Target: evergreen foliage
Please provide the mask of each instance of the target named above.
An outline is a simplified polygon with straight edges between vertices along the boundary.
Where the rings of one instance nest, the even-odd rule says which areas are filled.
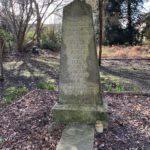
[[[149,41],[150,39],[150,13],[147,13],[145,16],[144,21],[146,24],[146,26],[144,30],[144,35]]]
[[[105,39],[104,44],[110,45],[115,44],[124,44],[131,45],[136,44],[140,42],[140,39],[138,39],[139,35],[139,31],[136,28],[137,24],[140,22],[142,13],[141,10],[141,9],[143,5],[143,0],[109,0],[107,1],[106,10],[106,17],[105,34],[106,38]]]

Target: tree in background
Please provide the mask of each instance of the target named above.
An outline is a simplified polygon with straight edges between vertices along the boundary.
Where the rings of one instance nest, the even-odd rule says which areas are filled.
[[[141,18],[142,12],[141,12],[143,4],[143,0],[108,0],[106,10],[106,19],[105,34],[106,38],[104,42],[104,43],[109,45],[116,44],[128,44],[130,45],[138,43],[138,39],[137,38],[139,33],[136,27],[137,24]]]
[[[3,49],[4,41],[3,40],[1,30],[0,32],[0,86],[1,84],[0,89],[0,100],[4,99],[3,98],[3,83],[4,79],[3,66]]]
[[[35,27],[35,32],[33,35],[33,41],[36,40],[40,45],[41,32],[44,24],[47,19],[54,13],[58,10],[61,9],[65,2],[69,0],[66,0],[21,0],[0,0],[0,18],[1,20],[5,20],[10,27],[10,29],[13,35],[14,41],[15,44],[16,42],[16,49],[21,52],[25,50],[26,45],[25,40],[26,35],[30,30],[34,25]]]
[[[35,14],[35,19],[32,24],[36,24],[36,28],[35,33],[33,37],[34,38],[36,39],[38,44],[40,45],[41,33],[43,26],[46,20],[53,14],[61,9],[62,9],[62,8],[64,4],[67,0],[58,0],[60,1],[56,0],[33,0],[35,12],[36,16]]]
[[[145,23],[145,27],[144,28],[143,33],[146,38],[146,39],[150,40],[150,11],[148,14],[147,12],[144,16],[143,22]]]
[[[121,0],[108,0],[106,6],[106,11],[105,9],[106,15],[105,31],[105,35],[106,37],[104,43],[104,44],[108,45],[117,44],[122,44],[122,31],[120,19],[121,11]]]
[[[102,46],[104,35],[104,25],[105,21],[104,16],[105,4],[107,0],[86,0],[86,2],[90,4],[92,6],[94,19],[95,32],[96,36],[95,35],[96,39],[96,42],[99,48],[99,67],[101,64],[101,60],[102,50]]]
[[[138,23],[139,22],[140,22],[142,16],[142,12],[141,12],[143,5],[143,0],[124,0],[126,1],[122,1],[121,8],[122,6],[121,12],[122,10],[121,15],[122,19],[126,21],[127,25],[126,26],[126,39],[128,39],[127,41],[130,45],[135,44],[138,42],[138,39],[136,39],[138,32],[139,31],[135,28]]]
[[[0,81],[3,81],[4,77],[3,72],[3,49],[4,43],[2,39],[0,37]]]
[[[104,4],[103,6],[103,0],[99,0],[99,31],[100,29],[99,34],[99,66],[101,66],[101,61],[102,51],[102,47],[103,33],[103,8]]]
[[[5,33],[5,31],[1,29],[0,30],[0,81],[3,81],[4,79],[3,66],[3,53],[5,41],[5,36],[6,38]]]
[[[16,42],[16,49],[19,51],[23,51],[24,41],[28,26],[29,22],[31,19],[33,12],[33,4],[32,0],[1,0],[1,12],[0,16],[2,20],[5,20],[10,27],[10,29],[13,35],[14,41],[15,44]]]
[[[3,66],[3,56],[4,50],[9,44],[12,39],[12,37],[10,33],[11,32],[6,31],[6,30],[4,27],[3,29],[1,25],[0,30],[0,80],[3,80],[4,79]]]

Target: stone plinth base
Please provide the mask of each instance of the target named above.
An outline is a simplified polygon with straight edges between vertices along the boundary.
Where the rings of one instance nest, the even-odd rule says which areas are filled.
[[[74,125],[68,125],[65,129],[62,134],[62,136],[59,143],[58,144],[56,150],[93,150],[94,138],[94,128],[93,126],[78,124]]]
[[[97,120],[98,120],[102,121],[104,128],[107,128],[108,123],[107,120],[107,107],[106,105],[102,106],[79,105],[61,104],[56,104],[53,108],[53,113],[54,121],[62,123],[73,123],[75,122],[91,124],[95,124]]]

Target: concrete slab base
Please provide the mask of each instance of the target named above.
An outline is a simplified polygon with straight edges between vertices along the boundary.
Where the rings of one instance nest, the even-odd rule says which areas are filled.
[[[70,124],[72,125],[68,125],[63,132],[61,139],[57,146],[56,150],[93,150],[94,138],[94,126],[77,124]]]

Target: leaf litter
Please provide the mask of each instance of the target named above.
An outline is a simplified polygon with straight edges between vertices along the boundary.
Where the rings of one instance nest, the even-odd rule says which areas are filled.
[[[30,92],[19,100],[8,106],[0,111],[0,149],[3,150],[56,150],[56,146],[61,136],[63,130],[65,126],[63,125],[54,128],[50,132],[50,126],[54,123],[52,117],[52,108],[58,100],[58,92],[53,91],[39,90],[35,90]],[[146,96],[139,95],[117,94],[104,94],[104,100],[108,103],[109,113],[108,111],[109,120],[109,124],[108,128],[101,134],[95,134],[94,150],[150,150],[150,97]]]

